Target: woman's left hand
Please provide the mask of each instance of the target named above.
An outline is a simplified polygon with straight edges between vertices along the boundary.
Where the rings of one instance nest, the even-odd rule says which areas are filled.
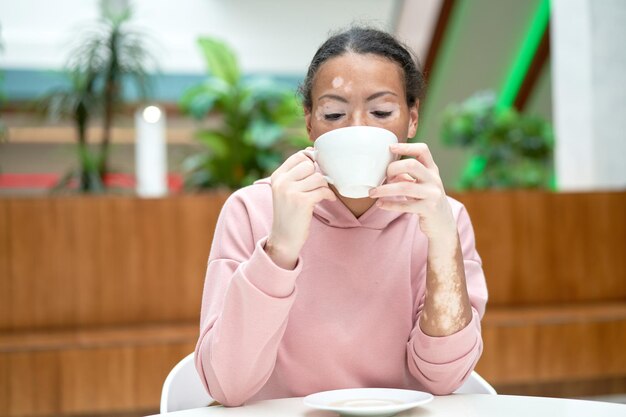
[[[457,230],[455,220],[448,202],[438,168],[435,164],[427,145],[423,143],[398,143],[390,146],[391,153],[401,156],[410,156],[411,158],[398,160],[390,163],[387,169],[387,182],[382,185],[370,190],[370,197],[379,199],[376,203],[381,209],[419,214],[420,229],[429,239],[446,237],[456,239]],[[396,197],[398,196],[406,197],[405,201],[386,200],[385,197]]]

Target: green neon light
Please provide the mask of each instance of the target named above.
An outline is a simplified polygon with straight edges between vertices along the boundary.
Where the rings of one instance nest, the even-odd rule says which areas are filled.
[[[500,109],[507,108],[512,106],[518,94],[524,79],[528,71],[549,21],[550,13],[550,0],[541,0],[532,19],[530,27],[522,44],[521,48],[505,81],[496,105]]]

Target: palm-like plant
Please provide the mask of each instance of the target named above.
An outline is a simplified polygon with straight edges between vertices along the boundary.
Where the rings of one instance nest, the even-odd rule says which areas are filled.
[[[282,161],[285,153],[307,146],[308,140],[303,127],[301,106],[294,91],[268,79],[243,79],[235,55],[225,43],[213,38],[200,38],[198,42],[210,75],[203,84],[195,86],[186,91],[180,101],[181,110],[199,120],[204,120],[210,113],[221,117],[220,126],[213,128],[201,128],[195,136],[207,149],[203,152],[189,157],[184,163],[186,174],[185,184],[188,189],[199,189],[216,187],[239,188],[271,173]]]
[[[146,99],[150,85],[146,68],[153,60],[144,44],[144,34],[128,27],[132,14],[131,10],[128,6],[117,12],[110,9],[103,2],[103,15],[99,22],[80,36],[80,42],[72,51],[66,65],[70,81],[70,88],[63,88],[50,92],[42,99],[41,104],[48,113],[54,116],[69,117],[73,120],[77,130],[79,170],[68,173],[59,184],[63,188],[74,179],[78,180],[78,189],[85,192],[98,192],[104,189],[103,180],[108,171],[108,158],[111,141],[111,130],[115,115],[123,103],[123,81],[127,79],[134,83],[142,99]],[[98,148],[88,147],[87,128],[96,114],[102,118],[102,135]]]

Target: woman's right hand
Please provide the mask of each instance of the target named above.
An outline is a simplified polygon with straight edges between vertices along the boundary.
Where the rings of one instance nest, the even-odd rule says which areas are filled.
[[[337,198],[331,189],[321,173],[315,171],[315,166],[312,160],[301,151],[289,157],[271,176],[271,183],[273,202],[273,222],[271,231],[265,246],[265,250],[275,263],[282,268],[291,270],[295,267],[299,254],[308,236],[314,206],[319,202],[326,199],[333,201]]]

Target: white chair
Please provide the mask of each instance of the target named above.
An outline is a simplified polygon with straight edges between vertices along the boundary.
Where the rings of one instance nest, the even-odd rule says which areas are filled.
[[[160,413],[164,413],[177,411],[194,408],[204,407],[210,404],[214,401],[207,393],[195,367],[194,360],[194,352],[184,358],[177,364],[172,369],[165,380],[163,386],[160,407]]]
[[[468,379],[464,382],[462,386],[457,389],[454,393],[457,394],[484,394],[497,395],[496,391],[485,379],[480,376],[477,372],[473,371]]]

